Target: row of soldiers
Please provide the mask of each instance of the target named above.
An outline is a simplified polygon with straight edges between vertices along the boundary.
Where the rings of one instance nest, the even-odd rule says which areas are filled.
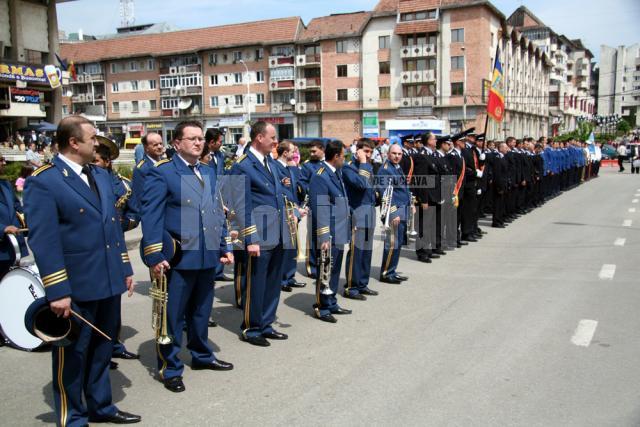
[[[516,140],[485,148],[470,132],[446,138],[425,134],[416,140],[392,145],[381,168],[374,174],[371,158],[375,145],[370,139],[358,139],[354,158],[347,162],[341,141],[310,143],[310,159],[299,167],[292,162],[293,146],[288,142],[278,143],[274,125],[261,121],[252,124],[249,143],[243,155],[227,170],[220,150],[222,135],[215,129],[204,130],[200,122],[184,121],[174,129],[173,157],[165,160],[161,136],[151,133],[143,138],[145,157],[135,168],[132,183],[109,171],[109,162],[116,154],[107,140],[98,145],[95,129],[85,118],[74,116],[62,120],[58,129],[59,156],[29,177],[25,191],[25,209],[30,230],[29,242],[40,271],[52,312],[68,318],[72,307],[110,336],[117,337],[120,324],[120,294],[134,291],[133,273],[123,233],[142,224],[141,257],[155,280],[167,279],[166,317],[162,332],[171,339],[156,341],[158,375],[167,390],[182,393],[184,364],[179,356],[185,331],[192,369],[231,370],[234,365],[216,358],[208,338],[215,280],[227,264],[234,264],[234,285],[237,306],[243,310],[240,337],[247,343],[264,347],[289,337],[273,328],[281,292],[305,285],[296,280],[296,257],[300,251],[298,224],[307,215],[307,275],[316,278],[315,296],[309,305],[317,319],[334,324],[338,316],[352,313],[338,302],[344,257],[346,282],[341,293],[347,299],[364,300],[379,293],[369,287],[375,230],[382,224],[384,243],[379,281],[397,284],[409,279],[397,271],[401,248],[415,232],[418,258],[425,263],[482,236],[477,222],[483,210],[492,210],[498,227],[556,192],[578,182],[577,166],[566,153],[573,148],[550,149],[547,159],[526,141],[520,149]],[[121,411],[112,404],[108,368],[115,348],[83,326],[78,340],[53,352],[53,383],[55,408],[60,424],[84,424],[88,421],[137,422],[140,417]],[[133,355],[122,347],[119,354]]]

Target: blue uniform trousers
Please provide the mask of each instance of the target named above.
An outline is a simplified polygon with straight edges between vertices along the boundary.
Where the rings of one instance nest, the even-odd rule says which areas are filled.
[[[324,316],[333,312],[334,312],[340,308],[337,302],[336,294],[337,294],[339,287],[339,282],[343,258],[344,250],[343,245],[331,246],[332,266],[329,284],[332,294],[328,295],[321,294],[319,283],[316,279],[316,303],[314,306],[315,311],[318,316]],[[318,250],[317,258],[320,262],[320,250]]]
[[[289,285],[295,282],[295,276],[297,268],[297,249],[283,249],[283,259],[282,276],[281,285],[284,286]]]
[[[385,238],[382,262],[381,277],[391,277],[395,275],[399,260],[402,241],[406,227],[406,221],[401,221],[398,227],[391,227],[390,231],[386,233]]]
[[[306,264],[306,272],[309,277],[315,278],[317,273],[317,248],[318,250],[317,240],[315,235],[312,236],[312,228],[309,221],[308,225],[307,246],[306,257],[307,255]]]
[[[233,249],[234,257],[234,294],[236,307],[242,309],[243,307],[243,300],[246,287],[246,274],[247,270],[246,257],[246,252],[242,249]]]
[[[252,257],[247,261],[246,284],[246,290],[243,295],[244,318],[241,327],[244,337],[254,337],[273,332],[272,324],[275,320],[281,289],[283,249],[282,243],[270,249],[261,248],[260,257]]]
[[[82,323],[77,323],[80,327],[77,339],[65,347],[54,347],[52,351],[53,395],[58,425],[75,426],[84,426],[88,424],[88,416],[99,419],[115,414],[118,409],[112,403],[111,385],[109,374],[109,367],[113,344]],[[75,310],[110,337],[115,337],[119,317],[120,295],[90,302],[74,302]],[[83,401],[83,393],[86,405]]]
[[[210,317],[214,295],[214,280],[215,268],[199,270],[180,270],[172,269],[167,272],[168,286],[167,327],[168,333],[173,339],[172,343],[165,345],[157,344],[159,373],[162,379],[167,379],[182,375],[184,364],[178,357],[181,350],[184,322],[187,321],[187,347],[190,351],[192,356],[192,363],[199,364],[206,364],[216,360],[213,351],[208,342],[208,321]]]
[[[346,276],[345,293],[351,296],[356,295],[368,287],[370,274],[375,228],[355,227],[352,233],[352,240],[346,258]]]

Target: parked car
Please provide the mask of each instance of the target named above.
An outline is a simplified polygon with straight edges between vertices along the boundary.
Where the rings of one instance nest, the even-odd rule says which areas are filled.
[[[603,144],[602,149],[601,147],[602,155],[602,159],[604,160],[613,159],[617,158],[618,154],[616,148],[609,144]]]

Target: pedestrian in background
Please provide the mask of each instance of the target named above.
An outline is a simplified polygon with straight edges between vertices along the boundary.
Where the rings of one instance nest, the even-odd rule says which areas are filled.
[[[619,172],[623,172],[625,169],[623,163],[627,156],[627,154],[626,147],[624,143],[620,143],[620,144],[617,149],[618,156]]]

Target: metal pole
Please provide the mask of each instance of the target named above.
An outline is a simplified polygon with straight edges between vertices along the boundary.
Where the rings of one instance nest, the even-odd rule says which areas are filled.
[[[463,53],[463,64],[464,68],[463,87],[463,123],[462,129],[463,131],[466,127],[466,120],[467,114],[466,116],[467,106],[467,75],[466,58],[465,49],[464,45],[461,49]]]

